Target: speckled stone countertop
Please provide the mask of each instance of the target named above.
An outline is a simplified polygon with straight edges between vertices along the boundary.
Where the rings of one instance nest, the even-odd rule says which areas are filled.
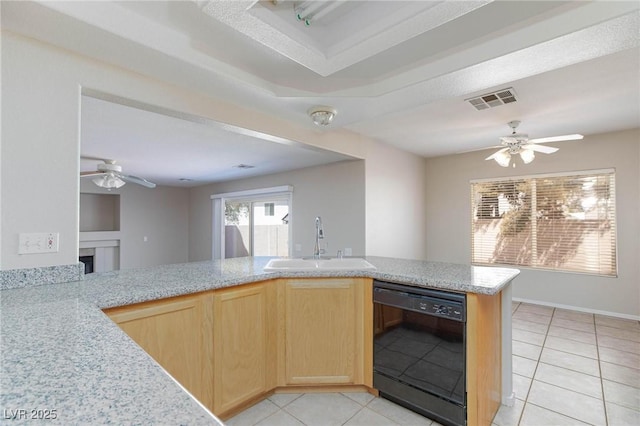
[[[55,413],[55,424],[220,424],[218,420],[194,399],[103,313],[101,309],[282,277],[366,277],[424,287],[433,287],[452,291],[497,294],[520,272],[516,269],[476,267],[472,266],[377,257],[366,257],[378,269],[366,271],[263,272],[264,267],[270,258],[243,258],[162,266],[89,275],[81,281],[21,288],[0,291],[0,423],[9,422],[16,424],[31,422],[31,416]]]

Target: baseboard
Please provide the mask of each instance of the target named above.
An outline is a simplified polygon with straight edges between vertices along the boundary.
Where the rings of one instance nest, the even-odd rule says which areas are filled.
[[[512,407],[515,406],[516,396],[514,392],[512,392],[511,395],[507,396],[503,395],[502,398],[502,405],[504,405],[508,407]]]
[[[518,302],[527,303],[551,307],[582,312],[626,319],[640,321],[640,316],[636,315],[632,315],[606,311],[586,308],[569,305],[560,304],[541,301],[528,299],[519,298],[513,297],[512,300],[514,302]]]
[[[336,393],[343,392],[366,393],[370,393],[375,395],[376,390],[367,387],[363,385],[342,385],[338,384],[336,385],[290,385],[282,387],[278,387],[274,389],[274,393],[278,394],[281,393]]]

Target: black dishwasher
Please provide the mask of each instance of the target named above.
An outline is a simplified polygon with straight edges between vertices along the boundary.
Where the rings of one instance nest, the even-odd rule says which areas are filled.
[[[373,384],[381,396],[446,425],[464,426],[466,422],[466,376],[465,295],[374,280],[373,296],[374,306],[374,363]]]

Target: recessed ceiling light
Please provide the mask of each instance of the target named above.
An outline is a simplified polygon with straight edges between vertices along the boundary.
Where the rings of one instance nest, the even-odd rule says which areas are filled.
[[[240,164],[233,166],[234,168],[245,169],[250,169],[255,167],[255,166],[244,164]]]

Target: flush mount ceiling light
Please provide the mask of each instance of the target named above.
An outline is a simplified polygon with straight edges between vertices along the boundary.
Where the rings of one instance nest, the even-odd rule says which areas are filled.
[[[337,113],[337,112],[334,108],[327,106],[315,106],[306,111],[311,118],[314,123],[319,126],[326,126],[330,124],[333,120]]]

